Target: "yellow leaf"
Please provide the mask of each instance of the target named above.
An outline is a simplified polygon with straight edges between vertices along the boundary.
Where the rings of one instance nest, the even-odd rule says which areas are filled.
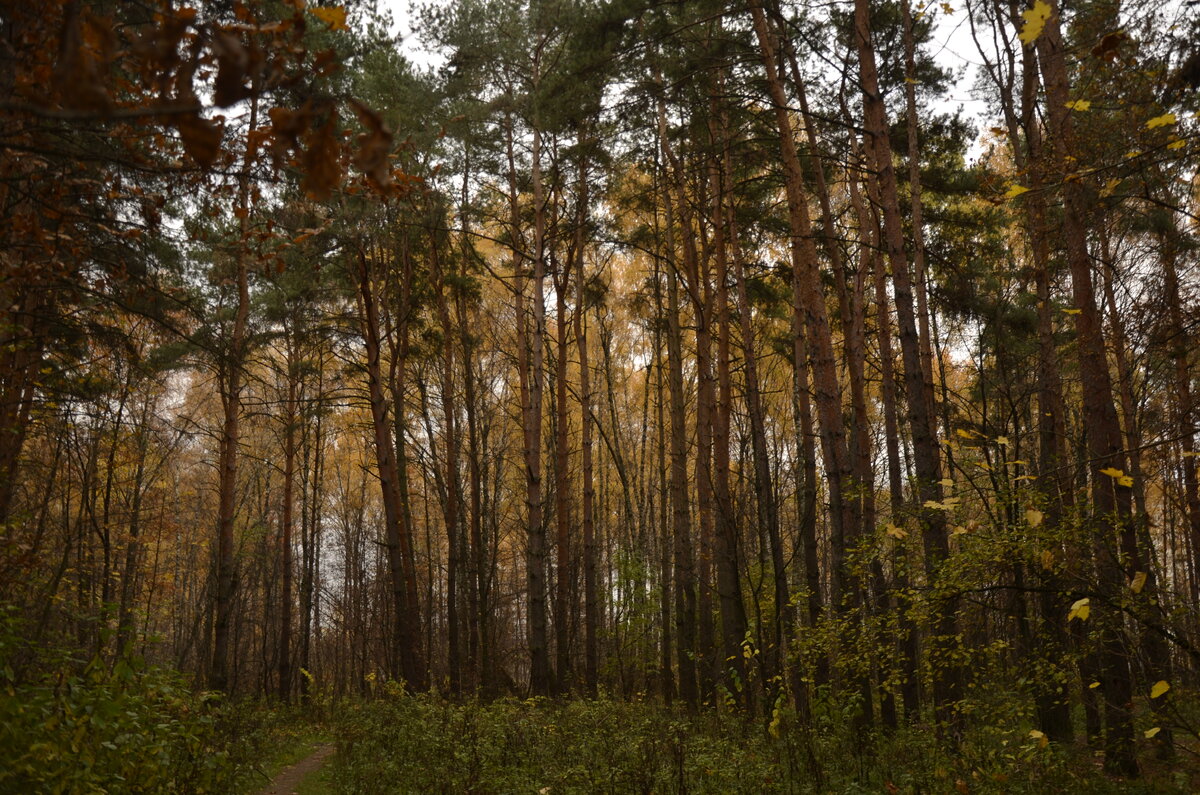
[[[1108,467],[1100,470],[1100,473],[1115,479],[1125,477],[1123,470],[1112,467]]]
[[[1173,113],[1167,113],[1148,120],[1145,125],[1149,129],[1154,129],[1160,127],[1172,125],[1177,122],[1177,116]]]
[[[973,432],[963,429],[957,429],[956,432],[959,437],[969,440],[974,438]]]
[[[945,478],[939,481],[939,483],[942,487],[951,488],[955,485],[953,479],[949,478]]]
[[[1144,732],[1144,738],[1150,739],[1157,735],[1161,731],[1160,727],[1154,727],[1149,729]]]
[[[1030,45],[1041,33],[1051,13],[1051,7],[1043,0],[1038,0],[1033,6],[1022,13],[1024,24],[1019,34],[1020,41],[1026,45]]]
[[[947,508],[955,506],[960,503],[960,498],[956,497],[949,497],[942,500],[942,505]]]
[[[1186,141],[1181,139],[1172,142],[1167,145],[1167,148],[1174,150],[1183,148],[1186,144]]]
[[[892,523],[886,524],[886,534],[891,537],[897,539],[903,539],[908,536],[908,532]]]
[[[1200,456],[1200,453],[1192,451],[1182,452],[1182,455],[1184,458]]]
[[[938,510],[945,510],[946,506],[940,502],[929,500],[924,502],[924,507],[926,508]]]
[[[1021,195],[1029,190],[1029,189],[1023,186],[1015,184],[1012,184],[1004,194],[1004,198],[1011,199]],[[963,433],[960,429],[959,434]]]
[[[1082,112],[1087,111],[1090,109],[1091,102],[1087,100],[1073,100],[1065,103],[1065,106],[1069,109]]]
[[[956,525],[952,528],[951,537],[956,536],[970,532],[967,527],[960,525]]]
[[[1123,487],[1133,487],[1133,480],[1132,476],[1124,475],[1116,479],[1118,484]]]
[[[1130,589],[1136,594],[1141,592],[1147,580],[1147,572],[1137,572],[1132,579],[1130,585]]]
[[[1096,682],[1092,682],[1089,686],[1089,689],[1093,689],[1101,687],[1100,686],[1100,682],[1098,681],[1094,681]]]
[[[950,15],[954,14],[954,9],[950,4],[946,2],[941,2],[941,8],[945,14]]]
[[[1064,308],[1063,311],[1065,314],[1072,315],[1076,315],[1081,314],[1082,309],[1076,308]]]
[[[1044,569],[1048,570],[1052,570],[1055,562],[1055,556],[1053,550],[1043,550],[1041,557],[1041,563]]]
[[[1068,621],[1077,618],[1082,621],[1088,620],[1090,613],[1090,598],[1083,598],[1073,603],[1068,614]]]
[[[1163,680],[1160,680],[1151,687],[1150,694],[1150,698],[1153,699],[1161,697],[1164,694],[1170,689],[1169,683]]]
[[[1034,508],[1029,508],[1025,513],[1026,522],[1030,528],[1037,528],[1042,523],[1044,516],[1042,512]]]
[[[1009,442],[1008,438],[1004,436],[1000,436],[995,439],[996,443],[1001,446],[1008,446]]]
[[[1039,747],[1045,747],[1050,743],[1048,738],[1041,730],[1034,729],[1029,732],[1029,736],[1037,740]]]
[[[314,7],[309,9],[312,14],[319,19],[327,24],[330,29],[334,31],[343,30],[349,30],[346,21],[346,12],[344,8],[339,6],[332,7]]]

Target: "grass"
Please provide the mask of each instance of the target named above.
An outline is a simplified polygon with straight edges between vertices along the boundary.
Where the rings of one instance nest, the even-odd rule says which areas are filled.
[[[304,759],[321,746],[330,743],[329,731],[324,725],[314,722],[305,715],[291,711],[266,710],[261,716],[261,723],[253,730],[254,744],[264,752],[265,756],[246,774],[241,777],[236,792],[240,795],[253,795],[270,783],[280,772]]]

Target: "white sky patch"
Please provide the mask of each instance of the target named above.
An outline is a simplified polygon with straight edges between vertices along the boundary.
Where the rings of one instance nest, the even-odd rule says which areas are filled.
[[[441,55],[430,51],[424,47],[415,28],[418,22],[419,17],[413,0],[377,0],[379,10],[390,15],[391,19],[390,31],[401,38],[401,51],[418,69],[436,68],[445,61]],[[449,0],[428,0],[428,5],[450,5]]]
[[[967,8],[961,8],[951,14],[939,13],[934,24],[932,39],[927,48],[933,59],[941,65],[954,70],[954,81],[947,95],[934,102],[934,110],[945,113],[961,109],[965,118],[975,123],[977,128],[982,128],[991,111],[986,100],[972,95],[972,88],[983,65],[973,38]],[[967,159],[972,162],[982,154],[982,146],[977,138],[968,146]]]

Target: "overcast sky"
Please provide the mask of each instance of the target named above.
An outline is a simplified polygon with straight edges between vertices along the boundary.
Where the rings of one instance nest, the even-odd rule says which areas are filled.
[[[953,68],[958,78],[945,101],[939,103],[936,109],[941,112],[949,112],[960,106],[968,117],[976,121],[977,127],[982,127],[981,115],[986,104],[971,97],[970,90],[975,81],[980,59],[972,38],[965,7],[957,8],[948,3],[939,3],[932,8],[937,15],[930,51],[940,64]],[[439,59],[422,49],[413,32],[414,15],[411,10],[414,5],[413,0],[377,0],[380,8],[389,11],[393,20],[393,31],[403,37],[405,54],[418,66],[435,66]],[[978,154],[979,146],[973,145],[970,153],[973,158]],[[950,6],[954,12],[948,15],[943,11]],[[446,0],[433,0],[440,3]]]

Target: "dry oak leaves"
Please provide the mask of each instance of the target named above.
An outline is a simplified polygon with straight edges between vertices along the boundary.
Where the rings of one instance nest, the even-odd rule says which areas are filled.
[[[221,115],[205,116],[205,110],[228,108],[247,100],[287,92],[298,99],[299,108],[271,107],[266,114],[269,123],[250,130],[245,141],[244,163],[254,162],[261,148],[270,152],[274,167],[290,166],[301,171],[304,189],[320,200],[342,184],[347,159],[359,170],[373,189],[386,193],[394,189],[396,179],[389,162],[393,139],[378,113],[353,100],[349,101],[363,127],[352,148],[339,123],[338,102],[309,89],[304,79],[330,73],[339,66],[333,48],[310,54],[303,41],[310,16],[331,30],[346,30],[344,9],[333,7],[306,8],[304,0],[287,0],[291,16],[266,22],[259,18],[263,3],[235,2],[232,21],[204,20],[196,9],[158,2],[150,13],[142,3],[101,15],[79,0],[58,0],[49,14],[44,7],[25,21],[31,38],[41,38],[42,50],[58,56],[39,65],[18,55],[19,70],[8,107],[37,117],[90,122],[112,120],[128,125],[174,128],[184,153],[202,170],[233,166],[239,156]],[[45,87],[48,83],[56,90],[47,98]]]

